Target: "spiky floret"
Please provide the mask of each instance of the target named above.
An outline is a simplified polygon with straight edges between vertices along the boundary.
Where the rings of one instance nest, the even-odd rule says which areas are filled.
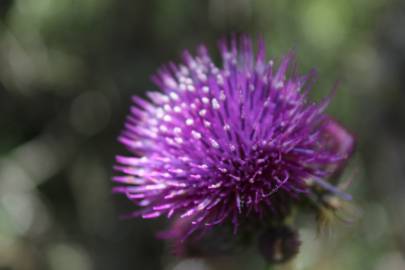
[[[212,226],[229,221],[237,228],[241,219],[261,217],[279,212],[297,199],[307,196],[313,188],[344,195],[325,180],[330,176],[339,163],[347,157],[347,153],[336,151],[336,147],[330,147],[331,136],[326,136],[328,119],[323,113],[329,102],[329,97],[318,103],[307,102],[308,87],[313,77],[313,72],[307,75],[297,75],[295,71],[287,77],[288,67],[295,59],[291,53],[284,57],[276,69],[273,60],[266,61],[264,41],[259,39],[257,53],[253,51],[251,39],[244,37],[220,42],[221,66],[215,64],[204,46],[199,47],[195,56],[186,51],[183,55],[183,63],[179,65],[172,63],[162,68],[153,79],[161,91],[148,93],[149,101],[135,97],[122,134],[118,140],[131,151],[131,156],[118,156],[116,169],[123,174],[113,179],[121,184],[114,191],[123,193],[143,208],[133,215],[140,215],[144,218],[155,218],[165,214],[169,219],[173,215],[189,220],[191,231]]]

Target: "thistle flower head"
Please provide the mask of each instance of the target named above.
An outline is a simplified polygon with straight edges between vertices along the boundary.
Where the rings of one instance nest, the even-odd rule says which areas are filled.
[[[266,60],[264,40],[259,40],[256,54],[249,37],[220,42],[221,65],[214,64],[205,46],[200,46],[195,56],[187,51],[183,53],[183,64],[172,63],[162,68],[153,78],[160,91],[148,93],[148,101],[135,96],[122,134],[119,139],[130,151],[130,156],[118,156],[116,169],[122,174],[113,178],[121,184],[114,191],[123,193],[142,208],[133,215],[140,215],[144,218],[154,218],[164,215],[170,218],[174,216],[185,219],[189,224],[188,234],[197,229],[209,228],[222,223],[231,223],[236,230],[243,220],[282,216],[291,205],[311,194],[314,189],[346,196],[326,180],[348,155],[348,151],[342,151],[340,136],[330,136],[334,132],[329,119],[323,113],[329,102],[329,96],[319,103],[308,103],[307,96],[313,73],[302,75],[288,71],[294,59],[292,53],[283,57],[278,65]]]

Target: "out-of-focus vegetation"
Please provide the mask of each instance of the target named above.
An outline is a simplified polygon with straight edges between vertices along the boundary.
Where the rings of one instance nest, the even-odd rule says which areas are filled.
[[[0,269],[102,270],[107,269],[209,269],[214,265],[221,267],[228,259],[176,261],[169,257],[164,243],[155,239],[154,233],[163,227],[159,222],[138,220],[121,221],[118,217],[132,206],[125,199],[111,195],[111,169],[115,153],[125,151],[115,140],[122,125],[132,95],[141,95],[154,87],[148,79],[160,64],[177,58],[182,48],[192,48],[202,41],[214,49],[217,40],[227,34],[243,32],[253,35],[262,34],[267,41],[269,54],[276,58],[293,48],[297,52],[300,71],[304,72],[315,66],[319,72],[319,81],[315,86],[316,98],[329,92],[336,80],[340,80],[340,86],[329,112],[352,130],[358,138],[358,150],[347,178],[354,178],[350,191],[354,197],[354,206],[361,209],[348,214],[358,216],[352,225],[336,221],[329,232],[318,236],[312,221],[301,225],[303,245],[299,256],[289,267],[293,269],[397,270],[405,269],[405,163],[405,76],[405,3],[400,0],[318,0],[296,1],[256,0],[156,0],[144,1],[114,0],[0,0]],[[253,249],[229,265],[229,269],[262,269],[263,263]],[[342,211],[353,212],[352,205]]]

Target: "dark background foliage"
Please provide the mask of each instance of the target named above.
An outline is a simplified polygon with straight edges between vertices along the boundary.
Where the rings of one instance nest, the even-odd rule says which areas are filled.
[[[354,203],[341,209],[342,213],[358,217],[349,226],[337,220],[328,232],[318,236],[311,217],[300,228],[301,237],[304,243],[299,257],[285,269],[375,269],[394,270],[405,269],[405,213],[404,209],[405,99],[405,4],[399,0],[311,0],[307,1],[245,0],[158,0],[140,1],[118,0],[0,0],[0,269],[68,269],[83,270],[98,269],[213,269],[208,264],[226,268],[220,258],[211,263],[203,260],[175,260],[167,255],[167,245],[155,239],[154,233],[164,227],[159,221],[120,220],[119,215],[131,209],[131,205],[123,198],[111,194],[111,179],[114,154],[126,152],[116,141],[130,102],[130,95],[142,95],[155,87],[150,81],[150,77],[162,63],[178,58],[182,48],[193,48],[203,41],[214,51],[218,39],[230,33],[247,33],[253,36],[263,35],[268,45],[268,53],[276,59],[293,48],[297,52],[300,71],[305,72],[315,66],[320,78],[315,86],[315,99],[329,92],[336,80],[340,81],[339,90],[328,112],[350,128],[358,139],[358,150],[346,177],[353,177],[353,183],[349,190],[354,196]],[[234,262],[242,269],[252,269],[264,265],[254,249]]]

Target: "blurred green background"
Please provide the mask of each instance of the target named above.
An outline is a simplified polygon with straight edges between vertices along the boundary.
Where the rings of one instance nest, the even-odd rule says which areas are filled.
[[[305,72],[316,66],[320,76],[315,87],[316,96],[325,95],[339,79],[341,87],[328,111],[352,130],[358,138],[358,151],[351,165],[353,183],[349,190],[354,196],[354,204],[341,211],[355,212],[356,221],[350,225],[337,221],[327,233],[317,235],[313,220],[301,226],[303,244],[300,255],[286,269],[318,270],[333,269],[405,270],[405,105],[405,2],[401,0],[292,0],[144,0],[0,0],[0,269],[104,270],[111,269],[237,269],[263,269],[263,263],[253,249],[238,259],[194,260],[176,260],[167,255],[167,246],[153,234],[164,226],[157,221],[132,220],[122,221],[117,217],[132,207],[125,199],[111,194],[111,179],[114,154],[126,152],[116,141],[130,102],[130,95],[141,95],[155,87],[150,81],[150,77],[160,65],[178,57],[183,48],[193,48],[203,41],[214,51],[218,39],[230,33],[262,34],[267,42],[269,54],[277,60],[292,47],[297,52],[300,72]]]

